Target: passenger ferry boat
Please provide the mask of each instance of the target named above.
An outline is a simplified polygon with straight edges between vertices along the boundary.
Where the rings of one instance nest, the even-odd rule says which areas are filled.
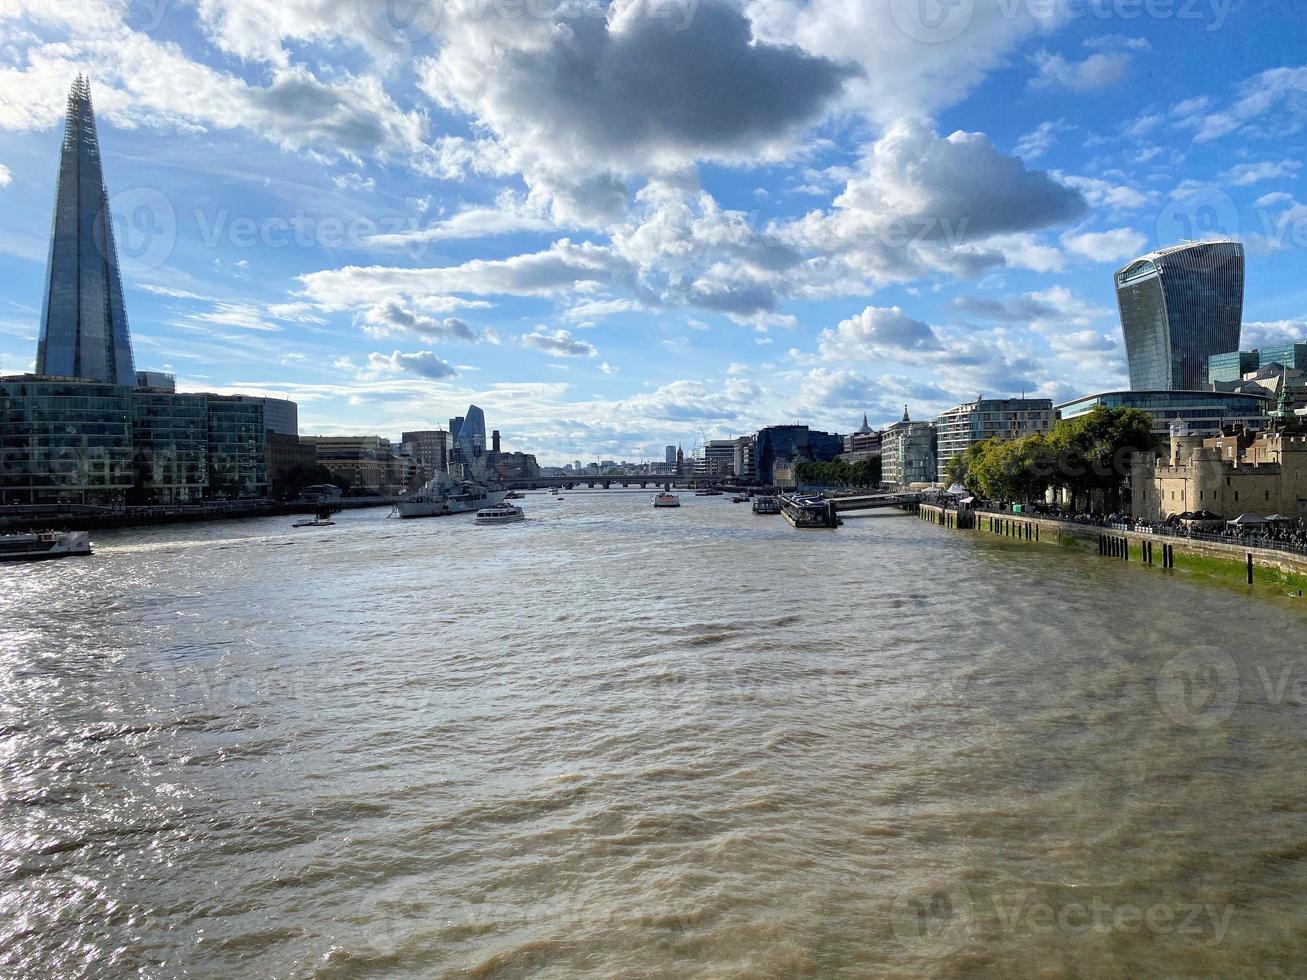
[[[797,529],[824,529],[836,527],[840,522],[838,517],[834,517],[824,498],[809,496],[792,496],[782,495],[780,499],[780,509],[787,522]]]
[[[679,497],[669,492],[657,494],[653,500],[653,506],[656,508],[676,508],[681,506]]]
[[[502,503],[478,511],[474,522],[479,525],[495,525],[515,523],[525,521],[524,511],[520,508],[508,503]]]
[[[781,507],[779,501],[774,496],[758,496],[753,498],[752,507],[753,513],[757,515],[773,515],[781,513]]]
[[[88,531],[48,531],[17,534],[0,534],[0,561],[32,561],[89,555],[93,553]]]
[[[699,488],[694,491],[694,496],[721,496],[724,494],[719,490],[709,487],[707,488]]]
[[[401,499],[397,503],[395,509],[402,518],[412,518],[440,516],[479,511],[502,503],[508,492],[504,490],[494,490],[470,480],[457,484],[445,473],[441,473],[415,494]]]

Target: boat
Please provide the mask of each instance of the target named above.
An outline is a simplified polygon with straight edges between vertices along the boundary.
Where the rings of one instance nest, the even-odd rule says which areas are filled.
[[[88,531],[43,531],[17,534],[0,534],[0,561],[31,561],[90,555],[93,553]]]
[[[701,488],[694,491],[694,496],[721,496],[723,495],[722,491],[710,487],[708,488]]]
[[[302,520],[293,523],[292,528],[317,527],[335,526],[335,522],[331,519],[332,510],[328,506],[317,509],[315,518]]]
[[[669,492],[664,492],[657,495],[653,498],[653,506],[656,508],[676,508],[681,506],[679,496],[673,494]]]
[[[524,510],[509,503],[501,503],[478,511],[475,518],[475,523],[479,525],[497,525],[521,522],[525,520]]]
[[[748,502],[750,498],[746,495],[738,495],[732,498],[732,503],[744,503]]]
[[[501,489],[494,489],[473,481],[465,480],[457,483],[446,473],[440,473],[415,494],[400,499],[395,506],[396,511],[402,518],[418,518],[475,512],[503,503],[508,491]]]
[[[505,495],[505,500],[516,500],[525,499],[525,494],[515,491],[510,490]]]
[[[759,496],[752,499],[752,510],[755,515],[773,515],[781,513],[781,509],[779,501],[774,496]]]
[[[832,528],[838,526],[840,520],[833,512],[824,498],[817,496],[791,495],[781,495],[779,502],[781,515],[796,529]]]

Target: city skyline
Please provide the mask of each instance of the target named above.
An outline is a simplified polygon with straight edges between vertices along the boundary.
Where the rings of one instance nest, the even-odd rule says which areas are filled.
[[[666,443],[687,445],[799,420],[819,430],[851,432],[865,410],[878,429],[897,419],[906,400],[921,419],[982,395],[1069,398],[1127,386],[1111,273],[1124,262],[1183,238],[1232,234],[1249,253],[1243,348],[1305,339],[1299,175],[1307,70],[1294,66],[1276,15],[1208,11],[1208,20],[996,16],[979,9],[956,37],[926,38],[899,10],[862,13],[880,51],[845,44],[810,15],[779,2],[740,8],[705,2],[674,23],[637,4],[618,5],[624,16],[587,21],[571,54],[600,63],[667,63],[710,43],[735,73],[756,81],[757,118],[729,105],[730,128],[702,131],[635,98],[614,111],[611,90],[572,100],[538,84],[532,96],[471,88],[490,36],[522,47],[519,81],[536,78],[562,51],[527,47],[551,21],[474,19],[453,8],[412,45],[417,80],[394,69],[395,40],[342,21],[280,21],[271,4],[215,5],[205,19],[175,8],[86,19],[13,7],[0,16],[29,30],[0,75],[0,275],[0,359],[7,374],[34,364],[65,91],[80,70],[91,74],[139,367],[174,371],[182,390],[259,393],[297,399],[304,433],[399,432],[433,427],[470,403],[482,404],[511,445],[555,466],[580,456],[662,459]],[[1120,101],[1164,69],[1176,93],[1118,120]],[[689,110],[722,79],[693,73],[675,96]],[[576,146],[561,145],[535,118],[576,130]]]

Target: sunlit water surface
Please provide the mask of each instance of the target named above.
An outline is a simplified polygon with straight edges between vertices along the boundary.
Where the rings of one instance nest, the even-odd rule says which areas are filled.
[[[679,511],[653,511],[646,493],[528,497],[526,525],[481,529],[466,517],[401,523],[379,510],[344,513],[335,528],[291,530],[289,518],[100,533],[94,558],[0,569],[0,974],[18,976],[370,977],[491,976],[1290,976],[1307,961],[1306,605],[1063,550],[946,531],[897,514],[850,521],[837,532],[799,532],[723,498],[689,498]]]

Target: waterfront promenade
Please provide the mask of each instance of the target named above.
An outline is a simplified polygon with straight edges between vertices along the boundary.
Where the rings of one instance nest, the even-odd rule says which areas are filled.
[[[1024,542],[1096,550],[1107,557],[1163,568],[1191,569],[1226,579],[1242,579],[1248,584],[1265,584],[1292,591],[1303,590],[1307,583],[1307,554],[1290,545],[1253,538],[1237,539],[1203,535],[1185,535],[1162,529],[1144,528],[1121,524],[1069,521],[1043,516],[1017,515],[993,511],[950,508],[937,504],[921,504],[918,509],[920,519],[951,530],[968,530]]]

